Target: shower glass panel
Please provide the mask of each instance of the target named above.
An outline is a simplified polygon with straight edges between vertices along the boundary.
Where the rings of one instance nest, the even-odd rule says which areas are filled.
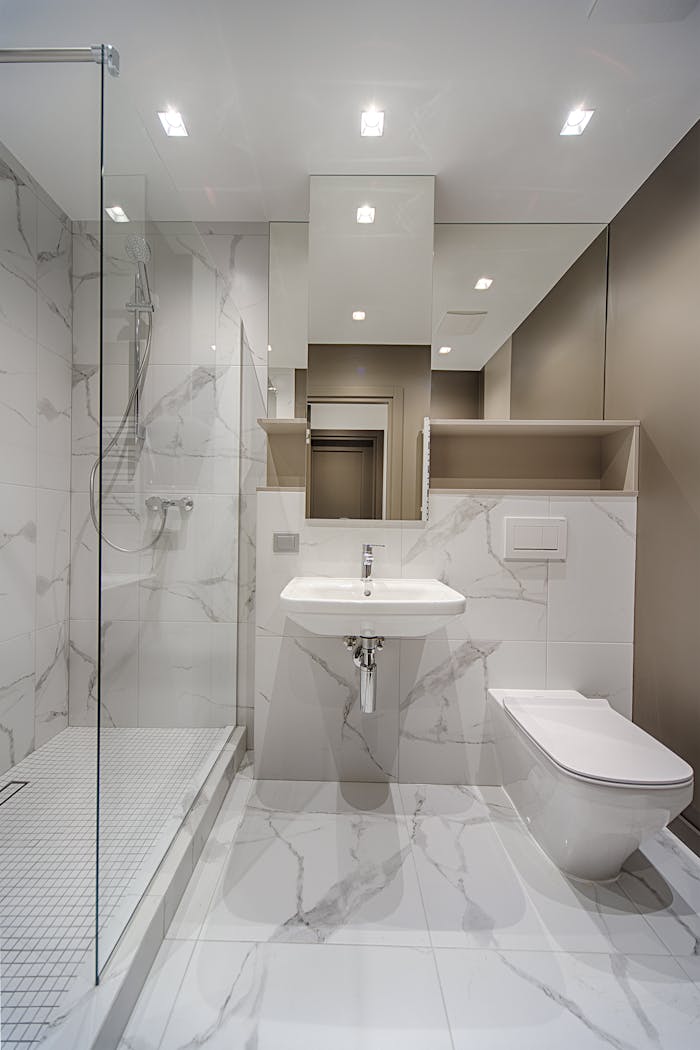
[[[75,50],[69,62],[61,55],[0,53],[0,1045],[29,1049],[40,1043],[77,979],[94,976],[96,757],[95,709],[89,712],[79,689],[89,681],[77,635],[71,649],[71,615],[85,615],[70,603],[71,581],[80,591],[81,581],[71,569],[71,554],[81,543],[71,536],[71,493],[80,489],[81,462],[71,464],[72,423],[85,389],[78,371],[73,386],[73,303],[99,287],[99,233],[101,94],[102,67],[87,47]],[[88,222],[94,225],[90,269],[75,269],[72,232]],[[99,329],[93,322],[79,337],[90,344],[92,368],[98,369]],[[78,691],[69,693],[70,669]],[[92,609],[95,605],[96,575],[93,569]],[[97,424],[98,403],[91,406]]]
[[[86,616],[75,644],[96,656],[97,617],[101,644],[93,697],[88,660],[83,691],[87,705],[97,704],[99,730],[98,975],[103,968],[236,722],[236,678],[240,373],[240,331],[219,314],[223,283],[200,231],[187,217],[184,204],[161,157],[193,148],[186,138],[166,139],[156,113],[142,117],[131,107],[124,79],[105,79],[102,239],[85,226],[76,245],[86,270],[102,268],[101,304],[76,304],[80,322],[101,324],[101,358],[91,357],[96,344],[91,338],[77,347],[87,384],[81,438],[92,453],[84,459],[79,519],[83,537],[76,586],[98,594],[97,565],[99,553],[99,604],[92,617]]]

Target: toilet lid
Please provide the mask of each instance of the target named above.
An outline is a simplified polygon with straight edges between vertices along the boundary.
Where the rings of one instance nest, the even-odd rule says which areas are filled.
[[[507,713],[542,750],[560,767],[585,779],[621,784],[655,786],[682,784],[693,779],[693,770],[685,761],[633,723],[613,710],[606,700],[582,698],[562,701],[507,696],[503,702]]]

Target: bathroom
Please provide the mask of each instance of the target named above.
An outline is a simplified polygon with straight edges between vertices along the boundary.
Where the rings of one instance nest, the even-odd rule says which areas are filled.
[[[572,0],[568,5],[397,0],[352,5],[208,0],[200,4],[5,2],[0,56],[0,1045],[11,1050],[156,1050],[227,1046],[441,1050],[615,1046],[686,1050],[700,1041],[700,756],[696,596],[699,592],[697,275],[700,271],[700,4],[695,0]]]

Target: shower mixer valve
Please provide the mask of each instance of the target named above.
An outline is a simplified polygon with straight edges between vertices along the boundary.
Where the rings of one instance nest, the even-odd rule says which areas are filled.
[[[145,502],[146,508],[150,511],[155,511],[162,512],[170,508],[179,508],[183,514],[188,514],[194,509],[194,501],[192,497],[188,496],[184,496],[177,498],[171,498],[156,496],[149,496]]]

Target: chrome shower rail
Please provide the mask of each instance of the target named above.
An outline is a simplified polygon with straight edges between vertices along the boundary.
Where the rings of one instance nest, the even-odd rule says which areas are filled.
[[[72,48],[8,48],[0,49],[0,63],[59,63],[94,62],[99,64],[106,63],[108,71],[112,76],[119,76],[119,53],[112,45],[95,45],[90,47]]]

